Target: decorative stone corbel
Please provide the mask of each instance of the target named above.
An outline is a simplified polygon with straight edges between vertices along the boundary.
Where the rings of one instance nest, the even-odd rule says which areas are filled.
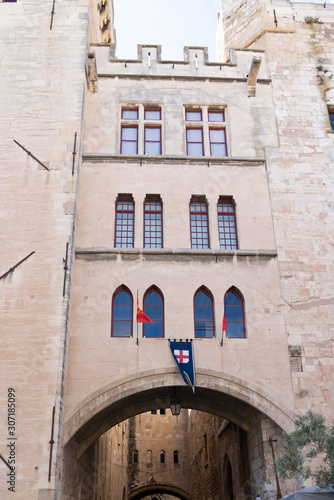
[[[88,52],[87,57],[87,74],[88,86],[88,90],[92,92],[96,92],[98,89],[98,81],[97,68],[96,61],[95,52]]]
[[[248,97],[254,97],[256,94],[256,87],[257,79],[260,67],[262,61],[262,57],[260,56],[253,56],[253,57],[250,70],[248,77],[247,83],[248,89]]]

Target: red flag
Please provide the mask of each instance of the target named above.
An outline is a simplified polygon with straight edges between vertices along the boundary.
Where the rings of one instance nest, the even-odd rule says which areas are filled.
[[[136,317],[137,323],[146,323],[150,322],[150,323],[154,324],[150,318],[139,308],[138,297],[138,292],[137,294],[137,313]]]
[[[225,332],[227,328],[227,323],[225,313],[224,311],[223,322],[222,328],[223,332]]]

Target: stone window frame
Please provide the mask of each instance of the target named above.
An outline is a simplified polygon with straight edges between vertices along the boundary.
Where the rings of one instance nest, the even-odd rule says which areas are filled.
[[[150,314],[146,307],[146,299],[151,292],[153,291],[160,297],[161,301],[161,336],[147,336],[147,334],[145,334],[147,328],[150,328],[150,323],[143,323],[142,336],[145,338],[164,338],[165,336],[164,323],[164,297],[160,289],[154,285],[152,285],[152,286],[148,288],[144,295],[143,300],[143,309],[146,314],[150,317]],[[153,322],[159,321],[155,318]],[[161,411],[162,411],[160,408],[160,414],[162,414]]]
[[[152,450],[148,449],[146,452],[146,467],[152,467],[153,463],[153,457]]]
[[[190,229],[190,241],[192,249],[210,249],[210,241],[209,218],[209,209],[208,202],[205,195],[192,195],[189,205]],[[201,206],[203,207],[201,210]],[[205,238],[205,234],[207,235]]]
[[[116,289],[113,295],[112,300],[111,326],[111,337],[116,338],[131,338],[133,335],[133,297],[131,292],[129,288],[124,285],[122,285]],[[128,296],[130,300],[130,312],[127,319],[122,319],[122,321],[126,321],[130,323],[129,335],[115,335],[116,327],[115,321],[121,321],[115,317],[115,309],[118,304],[115,305],[115,300],[121,292],[125,292]]]
[[[232,196],[220,196],[217,203],[218,230],[218,234],[220,249],[231,250],[236,250],[239,248],[238,239],[237,222],[236,209],[236,205],[235,201]],[[235,234],[235,244],[232,243],[232,238],[233,234]],[[224,220],[227,216],[229,220]],[[230,245],[228,241],[231,241]],[[228,224],[226,227],[226,222]]]
[[[114,241],[114,248],[134,248],[135,215],[135,203],[133,198],[131,194],[119,194],[116,199],[115,204],[115,218]],[[125,246],[123,243],[124,238],[127,240]],[[130,205],[133,205],[131,210]],[[132,226],[130,221],[132,220]],[[124,217],[127,215],[129,217]]]
[[[121,131],[121,148],[120,153],[123,154],[128,154],[126,155],[134,154],[134,155],[138,154],[138,125],[134,124],[123,124],[122,122]],[[135,132],[134,137],[130,139],[126,138],[126,132],[129,131]],[[135,152],[129,153],[127,149],[131,143],[132,144],[134,145]]]
[[[163,204],[160,195],[146,195],[143,206],[143,219],[144,217],[143,226],[143,244],[144,248],[163,248]],[[149,217],[154,215],[160,215],[160,219],[161,223],[160,228],[160,232],[158,229],[159,226],[152,224],[153,220],[158,221],[158,217],[156,219]],[[152,242],[152,238],[157,240],[154,245]],[[162,235],[158,236],[159,231]],[[152,208],[152,204],[156,206]]]
[[[163,156],[163,144],[164,140],[163,131],[163,103],[120,103],[120,113],[121,119],[120,123],[121,127],[120,154],[130,155]],[[123,131],[127,128],[137,129],[137,136],[136,141],[131,141],[136,143],[135,152],[129,153],[126,152],[124,136]],[[154,140],[147,138],[147,130],[159,130],[159,140]],[[153,144],[158,145],[158,153],[151,155],[146,152]],[[137,111],[137,117],[125,117],[125,111]],[[151,111],[151,115],[149,118],[148,115]]]
[[[165,466],[166,464],[166,452],[165,450],[161,450],[160,453],[160,464],[161,466]]]
[[[139,464],[139,451],[137,450],[133,450],[132,455],[132,464],[137,465]]]
[[[227,138],[226,104],[208,105],[204,105],[184,104],[185,141],[185,150],[187,156],[193,156],[216,157],[213,153],[213,146],[216,144],[223,144],[225,150],[223,155],[217,156],[220,157],[228,157]],[[201,130],[202,141],[191,141],[191,130]],[[198,148],[201,154],[195,155],[191,154],[191,144],[196,144],[201,144],[202,148]],[[222,141],[214,141],[212,135],[213,131],[223,131]],[[192,119],[192,113],[195,118]],[[215,120],[215,116],[218,118]]]
[[[244,298],[240,290],[233,286],[227,290],[224,297],[224,317],[226,321],[227,325],[226,330],[226,337],[230,339],[246,339],[247,337],[246,327],[245,314],[245,303]],[[235,295],[238,300],[240,305],[237,307],[241,307],[241,321],[237,321],[237,322],[229,320],[228,307],[233,307],[228,305],[227,304],[227,298],[230,293]],[[228,324],[231,323],[241,323],[243,336],[233,336],[229,335],[229,331]]]
[[[213,295],[208,288],[202,286],[194,293],[193,303],[194,325],[194,337],[204,339],[210,338],[215,338],[215,324],[214,303],[214,299]],[[210,301],[211,313],[211,320],[210,320],[212,327],[212,335],[208,337],[197,334],[197,329],[196,325],[204,321],[198,319],[198,308],[201,305],[196,304],[196,300],[200,293],[204,293],[208,297]],[[207,323],[207,321],[204,322]],[[204,306],[207,307],[209,306]]]

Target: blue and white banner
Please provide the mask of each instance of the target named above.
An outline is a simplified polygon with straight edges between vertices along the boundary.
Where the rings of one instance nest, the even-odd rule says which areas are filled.
[[[194,365],[193,344],[192,340],[177,340],[169,340],[169,344],[174,358],[176,362],[182,376],[187,385],[191,387],[195,394],[195,372]]]

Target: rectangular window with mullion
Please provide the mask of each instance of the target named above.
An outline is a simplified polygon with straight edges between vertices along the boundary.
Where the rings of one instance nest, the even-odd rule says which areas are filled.
[[[161,155],[161,128],[159,127],[145,126],[144,135],[145,138],[144,143],[144,154],[149,155]]]
[[[119,197],[116,203],[116,209],[115,232],[115,248],[133,248],[134,244],[134,203],[131,198]]]
[[[196,249],[210,249],[209,238],[208,208],[205,198],[192,198],[190,205],[190,222],[191,244],[191,248]]]
[[[163,230],[162,203],[159,198],[146,198],[144,205],[144,248],[163,248]]]
[[[225,199],[221,198],[218,202],[217,208],[218,210],[218,218],[219,240],[221,249],[238,249],[237,232],[236,217],[235,204],[233,200],[229,199]]]
[[[121,154],[138,154],[138,126],[122,126],[121,133]]]
[[[202,128],[187,128],[186,133],[187,151],[187,155],[190,156],[203,156],[204,154],[203,136],[203,132]]]

